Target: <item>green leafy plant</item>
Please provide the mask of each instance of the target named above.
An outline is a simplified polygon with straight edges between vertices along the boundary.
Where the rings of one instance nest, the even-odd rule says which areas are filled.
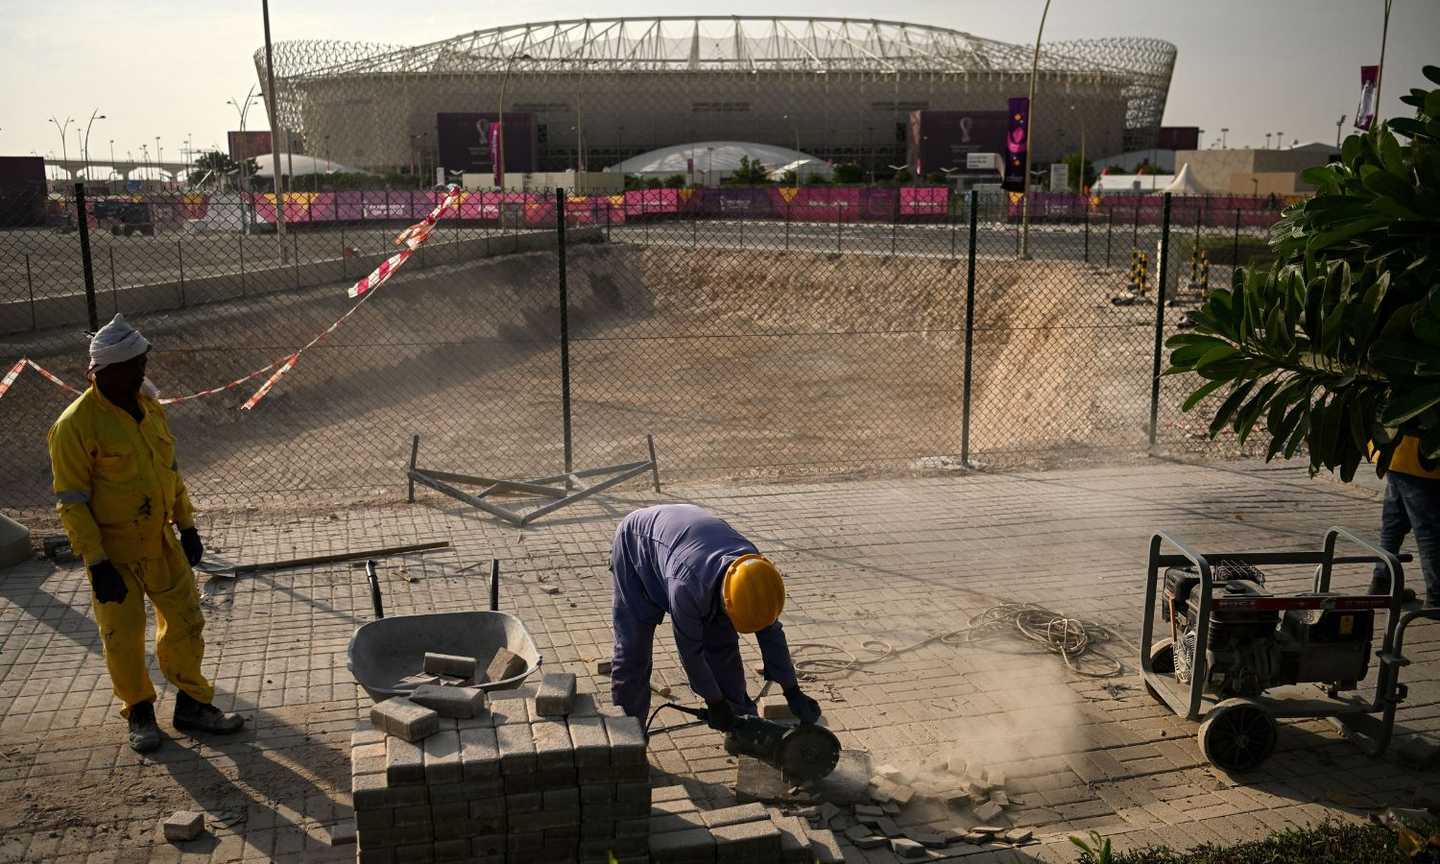
[[[1097,831],[1091,830],[1087,839],[1071,835],[1069,841],[1081,850],[1081,863],[1086,864],[1112,864],[1113,858],[1113,853],[1111,840],[1102,836]]]
[[[1170,374],[1194,373],[1204,380],[1186,399],[1182,409],[1188,412],[1212,394],[1222,394],[1209,428],[1212,437],[1228,426],[1242,443],[1262,425],[1270,438],[1266,459],[1308,451],[1311,472],[1336,469],[1347,482],[1373,449],[1378,474],[1384,474],[1402,437],[1417,437],[1422,465],[1440,464],[1440,208],[1440,90],[1413,90],[1401,99],[1417,109],[1417,117],[1392,120],[1346,140],[1338,160],[1303,173],[1317,189],[1315,196],[1290,208],[1272,230],[1270,244],[1276,259],[1266,268],[1238,268],[1230,289],[1215,290],[1193,317],[1195,331],[1170,338]],[[1440,86],[1440,67],[1426,66],[1424,76]]]

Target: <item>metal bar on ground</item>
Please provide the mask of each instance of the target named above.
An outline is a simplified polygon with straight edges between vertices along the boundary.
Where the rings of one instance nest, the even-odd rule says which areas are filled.
[[[518,527],[524,524],[522,518],[513,511],[490,503],[438,480],[434,480],[417,470],[409,475],[414,481],[482,510]]]
[[[650,470],[650,463],[640,463],[631,469],[592,486],[576,492],[565,498],[537,508],[524,516],[521,524],[527,524],[549,513],[610,488],[633,477]]]
[[[236,565],[232,570],[237,576],[242,574],[364,559],[385,557],[450,547],[449,541],[434,541],[424,543],[299,558],[252,564]]]
[[[519,491],[549,497],[564,497],[564,491],[550,486],[541,485],[541,481],[530,481],[508,480],[441,471],[414,467],[412,462],[412,470],[437,480],[490,487],[495,491]]]

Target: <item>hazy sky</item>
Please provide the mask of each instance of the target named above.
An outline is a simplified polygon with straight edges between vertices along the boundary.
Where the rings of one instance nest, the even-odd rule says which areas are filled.
[[[238,126],[228,98],[240,100],[255,81],[252,52],[263,43],[259,0],[48,0],[0,0],[0,77],[7,89],[0,101],[0,154],[61,153],[57,130],[46,119],[73,117],[82,127],[97,106],[108,118],[95,122],[89,145],[95,159],[107,155],[112,138],[118,159],[160,139],[167,158],[175,158],[189,133],[197,149],[224,142],[224,131]],[[1286,139],[1334,141],[1337,116],[1354,114],[1360,66],[1379,58],[1382,0],[1053,0],[1046,39],[1151,35],[1177,44],[1179,54],[1164,123],[1201,126],[1208,141],[1228,126],[1230,147],[1263,144],[1266,132],[1284,131]],[[784,3],[733,0],[717,6],[677,2],[578,4],[543,0],[514,6],[458,0],[400,3],[390,0],[271,0],[273,39],[333,39],[418,44],[496,25],[576,17],[712,14],[877,17],[950,27],[1006,42],[1032,42],[1044,0],[869,0],[794,0]],[[1394,0],[1387,56],[1383,114],[1410,113],[1396,98],[1421,82],[1422,63],[1440,64],[1440,0]],[[248,129],[267,126],[261,105],[251,111]],[[73,158],[77,151],[73,124],[66,143]]]

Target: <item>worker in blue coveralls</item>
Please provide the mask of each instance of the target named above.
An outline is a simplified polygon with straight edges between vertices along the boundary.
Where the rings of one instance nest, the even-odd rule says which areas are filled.
[[[695,505],[674,504],[649,507],[626,515],[616,530],[612,548],[614,649],[611,674],[613,703],[644,724],[650,707],[653,635],[666,614],[670,614],[676,646],[692,690],[706,701],[710,727],[729,732],[737,714],[754,714],[757,708],[747,693],[738,633],[754,633],[764,661],[764,678],[781,686],[792,712],[803,722],[814,723],[821,717],[818,703],[800,690],[779,617],[784,605],[784,585],[779,571],[750,542],[725,521]]]

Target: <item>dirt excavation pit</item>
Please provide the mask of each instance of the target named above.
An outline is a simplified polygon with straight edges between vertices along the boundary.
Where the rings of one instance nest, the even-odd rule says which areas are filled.
[[[964,361],[965,261],[943,259],[596,245],[568,249],[570,364],[576,465],[587,466],[642,459],[645,433],[656,436],[662,470],[691,477],[759,478],[821,472],[903,470],[922,457],[959,453]],[[278,492],[331,493],[344,502],[395,498],[412,434],[422,435],[421,464],[445,470],[506,475],[550,473],[562,464],[558,273],[554,253],[534,253],[441,267],[395,278],[296,365],[252,412],[237,410],[263,377],[214,397],[172,405],[169,412],[191,488],[208,509],[234,506],[247,495]],[[1114,307],[1108,300],[1122,285],[1123,274],[1072,263],[981,259],[977,265],[972,443],[974,452],[1035,450],[1057,446],[1141,446],[1147,421],[1154,306]],[[188,393],[232,380],[298,348],[349,308],[343,284],[140,317],[137,322],[154,344],[150,374],[165,393]],[[17,470],[0,479],[0,494],[18,508],[49,506],[45,431],[71,397],[28,372],[0,403],[0,422],[17,431]],[[84,340],[51,336],[46,345],[14,348],[74,382],[81,382]]]

